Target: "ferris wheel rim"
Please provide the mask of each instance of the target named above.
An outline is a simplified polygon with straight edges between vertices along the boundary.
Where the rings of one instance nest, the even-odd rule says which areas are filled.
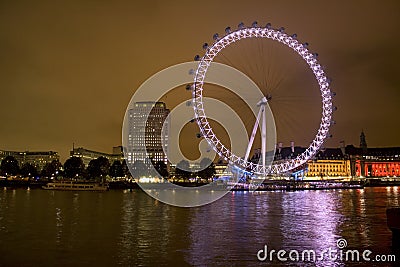
[[[214,42],[210,47],[206,47],[206,52],[200,60],[194,76],[193,95],[193,107],[196,121],[200,129],[201,134],[215,151],[226,160],[247,170],[248,169],[257,174],[277,174],[287,172],[305,163],[316,154],[321,147],[328,135],[332,117],[332,95],[326,75],[316,57],[310,52],[305,44],[301,44],[294,36],[290,36],[281,30],[276,30],[269,27],[252,27],[244,28],[242,27],[234,31],[227,33],[224,37],[220,38],[216,37]],[[220,51],[234,42],[253,37],[258,38],[265,38],[280,42],[296,52],[307,64],[312,71],[318,83],[322,98],[322,116],[318,131],[315,137],[308,148],[302,153],[291,159],[287,159],[282,162],[274,163],[267,167],[250,161],[246,161],[234,154],[222,144],[215,134],[208,121],[203,105],[202,96],[203,86],[208,68]]]

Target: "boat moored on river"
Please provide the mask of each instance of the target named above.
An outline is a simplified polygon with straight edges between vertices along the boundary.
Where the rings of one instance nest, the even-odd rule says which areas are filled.
[[[65,190],[84,191],[106,191],[110,188],[108,188],[108,184],[102,183],[88,183],[72,182],[67,182],[63,181],[65,182],[50,182],[48,183],[44,186],[41,188],[48,190]]]

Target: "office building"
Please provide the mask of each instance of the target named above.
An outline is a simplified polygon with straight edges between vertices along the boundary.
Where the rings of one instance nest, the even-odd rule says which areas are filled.
[[[145,161],[148,159],[152,160],[153,162],[162,161],[168,166],[168,162],[167,158],[168,150],[169,118],[168,120],[169,109],[167,109],[165,103],[161,102],[136,102],[133,108],[129,110],[129,131],[128,135],[127,158],[128,164],[133,164],[136,160]]]
[[[96,159],[100,157],[104,157],[108,159],[111,165],[115,160],[117,160],[122,161],[124,158],[122,150],[122,146],[117,146],[119,147],[113,147],[113,152],[112,154],[108,153],[100,152],[92,150],[87,149],[82,147],[74,148],[70,152],[70,156],[73,157],[77,157],[81,158],[86,168],[88,166],[90,161]]]
[[[18,161],[19,167],[21,167],[26,163],[28,163],[34,166],[35,166],[38,171],[41,171],[47,163],[51,163],[54,160],[59,160],[60,158],[59,154],[57,152],[51,151],[25,151],[21,152],[17,151],[12,151],[0,150],[0,162],[5,158],[8,156],[12,156],[13,157]]]

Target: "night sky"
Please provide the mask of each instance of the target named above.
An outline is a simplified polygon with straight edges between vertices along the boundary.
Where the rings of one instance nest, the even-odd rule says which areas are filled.
[[[60,153],[63,162],[66,158],[73,144],[100,151],[111,152],[113,146],[121,145],[121,128],[125,110],[135,89],[150,76],[166,67],[179,63],[192,60],[194,55],[203,53],[201,47],[204,42],[212,42],[212,35],[218,31],[221,35],[227,26],[234,28],[242,21],[247,25],[257,20],[261,26],[270,21],[275,28],[284,27],[288,33],[297,33],[299,40],[310,43],[310,50],[317,52],[321,63],[332,80],[332,90],[338,93],[334,101],[339,110],[333,115],[337,124],[332,129],[333,138],[325,145],[333,147],[338,146],[341,140],[358,146],[360,131],[365,130],[368,146],[400,146],[400,101],[400,36],[400,2],[395,1],[191,1],[47,1],[1,1],[0,6],[0,87],[0,149],[11,150],[52,150]]]

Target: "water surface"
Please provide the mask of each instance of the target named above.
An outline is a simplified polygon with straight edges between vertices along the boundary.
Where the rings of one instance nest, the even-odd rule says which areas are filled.
[[[231,192],[221,199],[211,204],[195,208],[180,208],[167,205],[151,198],[139,190],[132,191],[83,192],[13,189],[0,190],[0,266],[206,266],[264,266],[268,264],[295,266],[347,266],[352,265],[369,266],[373,264],[340,261],[294,262],[284,263],[277,260],[261,262],[257,259],[257,252],[267,246],[271,249],[324,251],[330,247],[337,248],[336,241],[340,238],[346,239],[347,247],[360,250],[369,249],[375,254],[391,254],[399,252],[391,248],[391,233],[386,225],[386,207],[399,206],[400,188],[395,187],[349,190],[278,192],[248,193],[244,192]],[[394,264],[380,264],[376,266],[397,266]]]

